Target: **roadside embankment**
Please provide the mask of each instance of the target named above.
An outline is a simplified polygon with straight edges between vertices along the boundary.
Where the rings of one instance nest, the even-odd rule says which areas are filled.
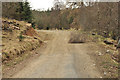
[[[12,20],[8,19],[2,19],[2,43],[1,47],[2,45],[2,57],[3,67],[4,65],[6,66],[10,66],[13,64],[9,64],[9,62],[19,57],[22,57],[22,55],[29,51],[35,50],[38,46],[39,48],[43,42],[42,38],[40,38],[40,34],[39,34],[32,28],[31,24],[23,21]]]
[[[87,51],[90,51],[86,54],[88,54],[92,57],[90,58],[93,59],[96,63],[92,65],[96,65],[99,71],[100,71],[103,78],[116,78],[118,77],[118,73],[119,65],[118,67],[119,61],[119,57],[118,59],[119,55],[118,50],[116,50],[115,44],[116,46],[117,42],[116,40],[113,40],[109,38],[105,38],[99,35],[95,34],[91,33],[93,32],[76,31],[71,31],[71,36],[69,42],[69,43],[74,44],[80,44],[83,46],[81,47],[86,47]],[[111,43],[113,44],[108,44],[104,42],[106,41],[110,43]]]

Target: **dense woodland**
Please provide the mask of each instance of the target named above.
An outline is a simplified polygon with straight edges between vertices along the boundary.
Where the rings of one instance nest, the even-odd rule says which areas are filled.
[[[2,5],[2,17],[13,19],[19,20],[22,21],[32,22],[32,13],[31,8],[29,2],[25,1],[26,2],[3,2]]]
[[[105,37],[109,37],[113,39],[117,39],[117,38],[120,34],[120,28],[118,25],[118,3],[108,2],[100,3],[102,2],[97,3],[93,2],[95,3],[89,2],[90,3],[76,2],[69,2],[69,0],[67,0],[66,4],[65,5],[62,1],[60,2],[59,0],[55,0],[53,8],[52,8],[49,10],[45,11],[35,10],[31,10],[29,3],[29,2],[25,1],[27,2],[11,3],[3,3],[3,17],[11,18],[12,19],[23,20],[31,23],[37,27],[35,28],[42,29],[60,29],[60,30],[64,29],[68,29],[73,28],[77,30],[80,29],[80,30],[91,31],[98,34],[103,36]]]

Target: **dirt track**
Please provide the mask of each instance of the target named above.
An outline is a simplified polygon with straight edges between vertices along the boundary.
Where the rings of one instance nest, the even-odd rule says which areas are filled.
[[[33,60],[32,59],[30,64],[29,64],[24,68],[16,74],[11,77],[16,78],[99,78],[101,77],[99,72],[96,68],[94,64],[96,63],[90,58],[90,56],[86,53],[89,53],[89,51],[86,46],[88,44],[70,44],[68,43],[69,37],[70,32],[68,31],[48,31],[46,32],[52,33],[54,38],[48,43],[47,48],[46,48],[42,51],[42,55],[39,57]]]

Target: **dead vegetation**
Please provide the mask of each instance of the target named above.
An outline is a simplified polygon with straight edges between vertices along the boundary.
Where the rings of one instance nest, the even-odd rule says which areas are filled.
[[[9,61],[14,59],[24,54],[28,51],[30,51],[34,50],[41,45],[42,41],[43,42],[37,33],[32,27],[31,24],[29,24],[23,21],[10,20],[6,19],[2,19],[3,24],[2,25],[2,31],[3,29],[2,34],[2,57],[3,55],[2,60],[3,64],[7,65],[7,64]]]
[[[72,31],[70,37],[71,35],[69,42],[70,43],[75,43],[79,44],[80,43],[84,43],[88,45],[87,47],[89,48],[87,49],[93,52],[87,53],[92,56],[90,57],[96,61],[96,64],[100,71],[103,77],[104,78],[108,78],[109,76],[109,78],[113,77],[114,78],[118,77],[118,69],[119,57],[118,59],[119,54],[114,45],[116,44],[116,41],[109,38],[105,38],[99,35],[95,34],[94,35],[90,32],[74,31]],[[110,44],[104,42],[106,41],[110,43]]]
[[[84,43],[89,42],[89,38],[91,38],[86,34],[88,33],[77,31],[72,31],[70,35],[70,38],[69,43]]]
[[[109,47],[105,46],[102,44],[97,44],[97,46],[95,42],[94,44],[92,44],[88,46],[88,50],[92,50],[94,52],[87,53],[92,56],[90,57],[96,61],[96,65],[101,73],[101,74],[103,77],[104,78],[117,78],[118,76],[118,62],[115,60],[119,58],[114,59],[116,58],[113,59],[113,55],[118,55],[118,51],[110,49]]]

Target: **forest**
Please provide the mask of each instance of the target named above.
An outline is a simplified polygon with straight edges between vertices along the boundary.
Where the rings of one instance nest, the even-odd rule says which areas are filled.
[[[5,17],[13,19],[22,20],[32,23],[33,27],[35,28],[35,27],[39,29],[61,29],[59,30],[66,29],[70,29],[72,28],[77,30],[81,30],[90,31],[96,33],[105,37],[108,38],[108,37],[116,40],[119,34],[120,30],[119,26],[118,25],[118,8],[119,4],[116,2],[103,2],[105,3],[99,2],[87,2],[86,4],[83,2],[69,2],[69,0],[68,0],[65,5],[62,1],[56,0],[54,2],[53,8],[49,9],[46,11],[36,10],[32,10],[28,1],[24,2],[8,3],[3,3],[3,17]],[[12,6],[16,6],[17,7],[12,7]],[[9,13],[7,12],[5,11],[9,11]]]

